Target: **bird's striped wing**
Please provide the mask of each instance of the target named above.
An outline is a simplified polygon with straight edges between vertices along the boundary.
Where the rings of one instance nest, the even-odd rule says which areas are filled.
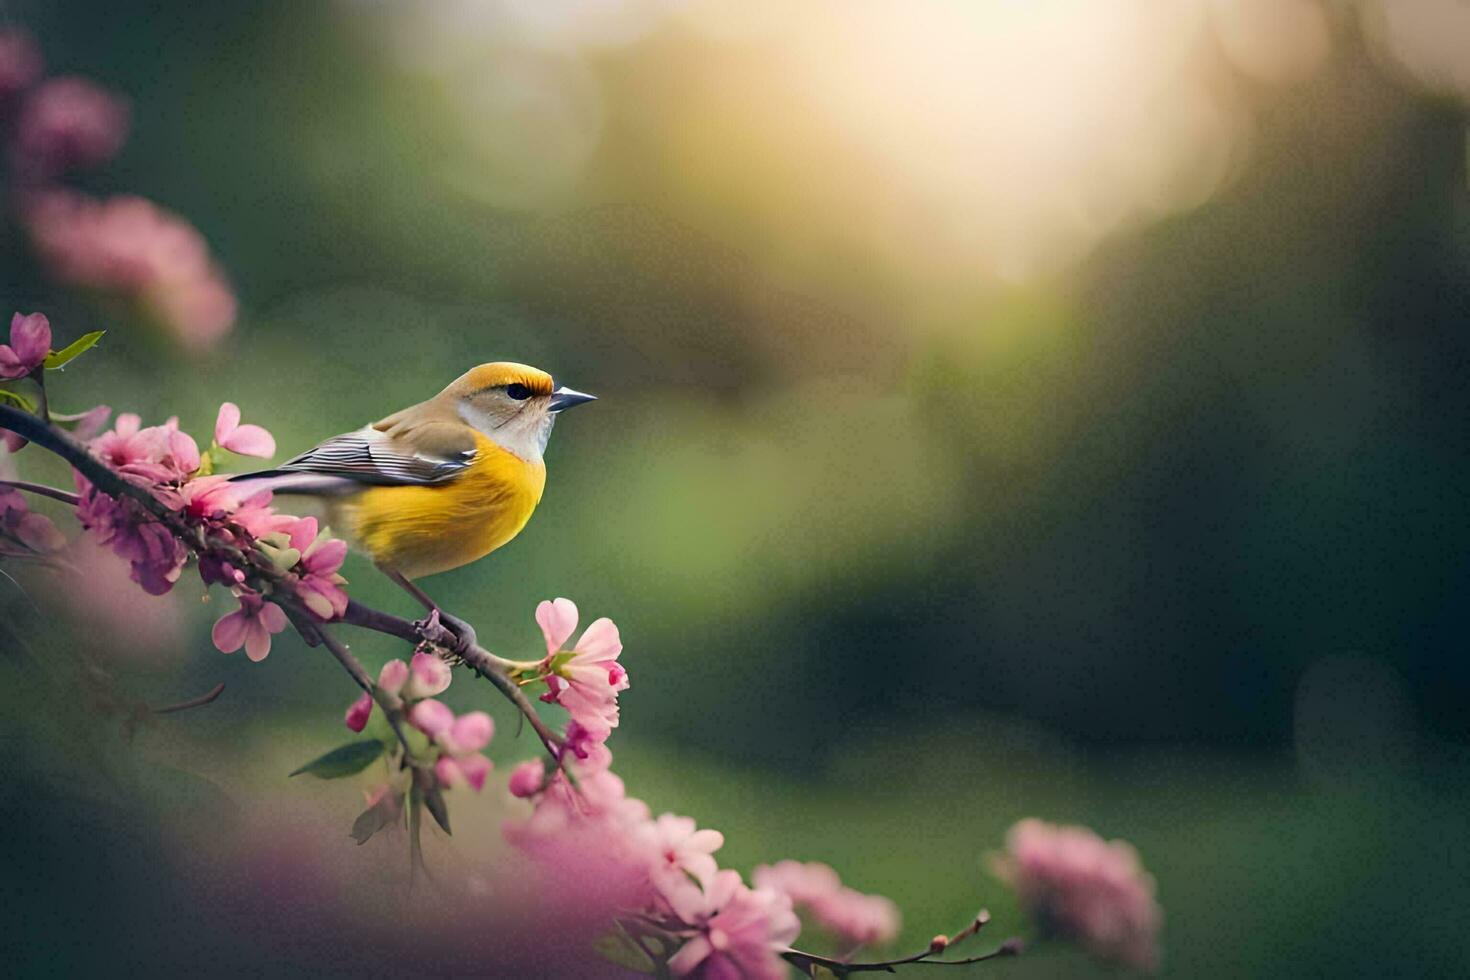
[[[472,463],[476,452],[472,438],[465,440],[435,440],[432,448],[413,448],[403,440],[393,438],[374,428],[370,427],[331,438],[280,465],[273,473],[297,473],[329,478],[338,478],[358,484],[390,486],[401,485],[432,485],[446,482],[460,475]]]

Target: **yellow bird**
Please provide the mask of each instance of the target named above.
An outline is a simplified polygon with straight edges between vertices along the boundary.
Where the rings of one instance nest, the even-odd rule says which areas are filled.
[[[353,432],[335,436],[273,469],[232,477],[282,493],[323,497],[331,526],[348,537],[389,576],[457,631],[462,641],[473,642],[473,632],[464,622],[446,614],[411,580],[471,563],[506,544],[522,530],[542,497],[546,475],[543,454],[558,413],[596,397],[557,385],[547,372],[516,362],[493,362],[473,368],[430,399]]]

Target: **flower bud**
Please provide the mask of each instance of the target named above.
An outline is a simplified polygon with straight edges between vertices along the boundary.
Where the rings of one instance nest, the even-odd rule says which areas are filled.
[[[528,798],[540,791],[545,778],[545,766],[543,760],[538,757],[520,763],[511,772],[508,788],[511,794],[519,798]]]
[[[403,697],[412,700],[437,696],[449,687],[451,680],[451,666],[436,655],[427,653],[415,653],[410,663],[408,680],[402,690]]]

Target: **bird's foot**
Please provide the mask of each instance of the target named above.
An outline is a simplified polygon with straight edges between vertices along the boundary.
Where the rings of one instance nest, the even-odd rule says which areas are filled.
[[[431,640],[444,629],[453,634],[453,640],[448,649],[461,658],[477,645],[477,634],[473,627],[465,621],[436,607],[425,617],[415,622],[415,626],[421,636]]]

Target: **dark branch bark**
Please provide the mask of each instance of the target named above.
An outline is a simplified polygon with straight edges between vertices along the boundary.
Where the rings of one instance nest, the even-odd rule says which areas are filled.
[[[79,495],[71,492],[41,484],[37,484],[24,481],[0,480],[0,487],[8,487],[50,498],[72,506],[77,505],[80,501]]]

